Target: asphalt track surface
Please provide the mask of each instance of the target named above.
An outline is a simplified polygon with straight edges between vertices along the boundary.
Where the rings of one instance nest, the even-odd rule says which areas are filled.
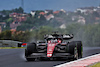
[[[39,61],[39,60],[31,62],[27,62],[24,57],[24,49],[0,49],[0,67],[53,67],[53,66],[68,62],[70,61],[68,60],[54,61]],[[83,53],[83,57],[85,57],[100,53],[100,47],[84,47],[83,50],[84,50]]]

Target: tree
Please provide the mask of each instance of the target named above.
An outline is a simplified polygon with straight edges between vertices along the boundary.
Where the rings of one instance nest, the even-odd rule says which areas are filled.
[[[99,13],[96,11],[94,11],[93,14],[94,17],[100,17]]]
[[[38,29],[36,29],[32,31],[30,39],[32,40],[30,41],[35,40],[33,41],[42,40],[44,39],[44,35],[47,34],[53,33],[52,32],[54,29],[52,27],[46,26],[42,26]]]
[[[46,21],[46,17],[45,19],[44,15],[40,15],[40,21]]]
[[[31,24],[25,23],[27,24],[24,24],[20,26],[17,27],[17,31],[24,31],[29,30],[34,26]]]
[[[8,40],[12,38],[11,31],[7,30],[5,31],[3,31],[0,35],[0,39],[7,39]]]
[[[21,13],[25,12],[24,11],[22,7],[18,7],[20,8],[16,8],[12,10],[12,12]]]

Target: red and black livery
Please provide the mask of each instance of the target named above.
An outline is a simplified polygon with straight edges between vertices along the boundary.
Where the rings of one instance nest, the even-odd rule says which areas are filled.
[[[56,32],[50,35],[46,35],[44,36],[45,42],[41,41],[40,41],[37,43],[27,43],[27,46],[25,50],[25,57],[27,61],[32,61],[33,59],[33,61],[38,58],[41,59],[50,59],[50,58],[54,59],[55,57],[56,59],[60,58],[58,59],[62,58],[66,58],[70,57],[74,59],[77,59],[82,58],[82,42],[80,41],[69,41],[71,39],[73,38],[73,34],[67,34],[63,35],[61,34],[57,34]],[[67,41],[66,41],[64,40],[68,40],[68,43]]]

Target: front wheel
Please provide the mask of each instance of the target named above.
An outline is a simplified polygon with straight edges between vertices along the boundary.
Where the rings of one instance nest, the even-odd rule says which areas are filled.
[[[25,57],[27,61],[34,61],[36,59],[34,58],[28,58],[32,53],[36,52],[36,44],[34,43],[28,43],[26,48],[25,51]]]
[[[30,55],[27,50],[26,48],[25,50],[25,57],[27,61],[35,61],[35,58],[28,58],[29,54]]]
[[[35,61],[35,58],[26,58],[27,61]]]

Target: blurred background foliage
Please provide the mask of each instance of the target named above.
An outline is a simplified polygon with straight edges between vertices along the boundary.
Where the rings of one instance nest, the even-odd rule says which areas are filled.
[[[53,31],[57,31],[61,34],[74,34],[74,38],[71,40],[75,40],[73,41],[77,40],[82,41],[84,46],[100,46],[100,24],[97,25],[95,24],[96,25],[92,24],[84,25],[77,23],[72,23],[74,24],[70,24],[66,26],[66,29],[54,28],[55,27],[45,26],[41,26],[40,28],[32,30],[33,31],[23,31],[25,32],[21,31],[17,31],[11,35],[11,31],[7,30],[2,32],[1,34],[0,32],[0,39],[3,40],[7,39],[20,41],[25,42],[34,42],[32,41],[36,42],[38,40],[43,40],[44,39],[44,35],[47,34],[52,34]]]

